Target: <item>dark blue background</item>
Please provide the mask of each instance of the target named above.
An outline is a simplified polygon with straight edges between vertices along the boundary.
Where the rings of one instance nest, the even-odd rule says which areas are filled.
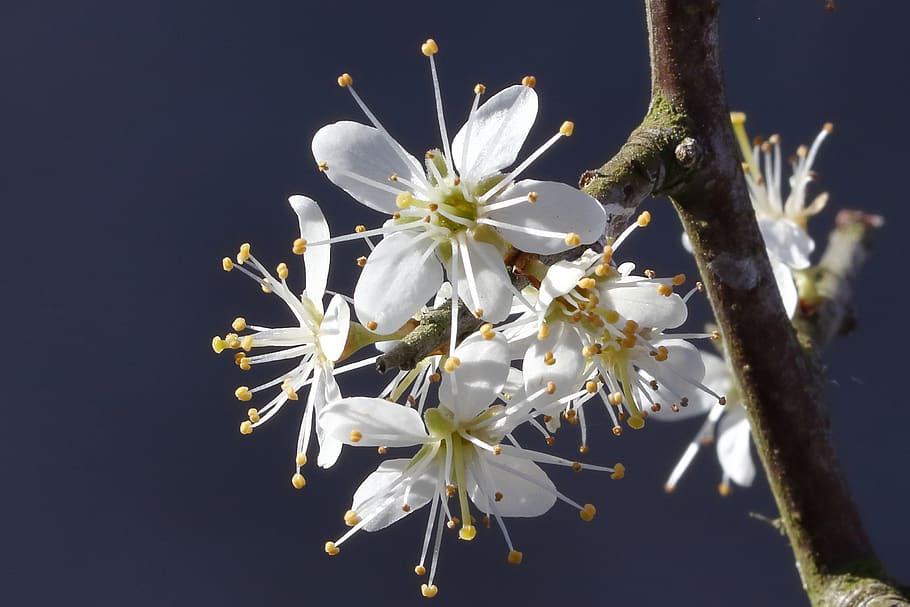
[[[297,225],[284,198],[306,192],[324,203],[333,231],[350,230],[362,210],[316,171],[308,144],[319,126],[342,118],[363,119],[350,98],[333,84],[338,73],[349,70],[371,107],[412,153],[438,145],[428,68],[417,47],[429,35],[439,40],[442,83],[453,133],[469,107],[472,84],[481,80],[493,91],[535,73],[542,108],[529,145],[539,145],[565,118],[576,121],[576,134],[539,160],[532,176],[574,182],[580,172],[607,160],[645,111],[650,87],[643,9],[637,2],[455,3],[260,2],[84,2],[7,3],[0,10],[0,195],[6,260],[0,299],[5,339],[0,377],[2,488],[0,503],[0,601],[7,605],[301,605],[327,601],[404,605],[421,601],[411,568],[419,553],[425,514],[352,541],[337,558],[326,558],[321,544],[344,530],[341,518],[356,484],[376,464],[371,453],[348,453],[330,474],[309,468],[307,489],[296,493],[288,482],[298,416],[291,410],[249,438],[236,432],[245,410],[230,393],[243,378],[227,357],[213,355],[208,341],[239,313],[267,324],[287,322],[286,311],[243,278],[220,271],[220,259],[248,240],[270,265],[285,258]],[[889,1],[841,2],[833,15],[818,1],[724,2],[721,41],[731,106],[749,113],[750,134],[782,133],[786,154],[831,120],[836,130],[817,162],[821,187],[831,192],[830,209],[809,225],[821,248],[836,208],[852,207],[885,214],[889,222],[856,292],[860,329],[832,346],[827,356],[833,432],[843,466],[875,544],[894,575],[910,581],[905,430],[910,414],[898,380],[905,367],[903,314],[907,152],[906,7]],[[776,514],[765,481],[721,499],[715,491],[720,472],[712,451],[704,452],[675,495],[663,494],[662,481],[698,424],[656,425],[614,441],[597,415],[592,462],[625,462],[629,476],[620,484],[591,473],[554,475],[567,494],[598,504],[598,518],[586,526],[569,507],[557,507],[545,518],[514,521],[509,528],[526,561],[518,568],[506,564],[504,544],[491,533],[468,545],[449,536],[443,547],[438,602],[485,604],[602,604],[799,605],[805,603],[786,540],[747,513]],[[656,222],[623,250],[665,275],[693,269],[678,243],[678,226],[666,200],[650,203]],[[346,290],[354,278],[349,253],[337,257],[332,284]],[[690,324],[694,330],[705,320],[703,303]]]

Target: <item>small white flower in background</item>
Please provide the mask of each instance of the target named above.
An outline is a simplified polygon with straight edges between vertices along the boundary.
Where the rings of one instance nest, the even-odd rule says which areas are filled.
[[[721,495],[728,495],[731,481],[740,486],[751,486],[757,471],[751,455],[751,438],[750,425],[736,389],[732,371],[722,358],[713,354],[701,351],[705,369],[704,383],[727,395],[726,406],[700,395],[688,401],[688,406],[674,414],[659,414],[654,417],[663,421],[685,419],[707,414],[706,420],[672,471],[665,485],[667,492],[672,492],[702,446],[716,441],[716,453],[722,469],[722,479],[718,488]]]
[[[751,200],[785,308],[792,318],[798,305],[798,293],[794,281],[794,272],[810,267],[810,256],[816,244],[806,231],[807,219],[823,210],[828,200],[828,193],[821,193],[806,205],[807,187],[814,177],[811,169],[822,142],[833,129],[830,123],[826,123],[810,147],[800,146],[792,162],[792,174],[789,180],[789,193],[785,200],[782,193],[783,172],[779,136],[774,135],[764,142],[758,140],[751,146],[744,126],[746,115],[735,111],[731,116],[735,133],[743,155],[745,174]]]
[[[331,555],[337,554],[340,546],[359,531],[378,531],[428,504],[430,511],[416,573],[429,576],[420,589],[425,597],[435,596],[438,587],[434,583],[444,524],[453,529],[459,526],[459,539],[472,540],[477,532],[471,512],[471,503],[483,515],[484,526],[490,526],[492,517],[500,528],[508,548],[508,562],[519,564],[523,554],[514,548],[503,519],[507,517],[533,517],[543,515],[559,499],[577,508],[583,520],[590,521],[596,511],[591,504],[581,505],[561,494],[537,463],[544,463],[612,472],[612,478],[621,478],[625,472],[621,464],[608,468],[592,466],[521,448],[510,436],[515,427],[531,419],[533,408],[563,407],[544,388],[528,399],[503,405],[493,404],[509,378],[508,343],[488,325],[459,345],[439,384],[439,407],[425,408],[422,417],[415,409],[377,398],[345,398],[324,408],[319,417],[327,435],[346,444],[379,448],[381,454],[389,448],[416,446],[420,450],[412,458],[385,460],[356,490],[352,506],[343,519],[352,528],[335,541],[326,542],[325,551]],[[458,512],[449,510],[448,498],[457,498]],[[432,541],[433,545],[429,572],[426,563]]]
[[[687,403],[690,394],[705,393],[718,402],[724,399],[702,383],[704,371],[698,350],[685,339],[715,337],[711,334],[663,334],[664,330],[680,326],[687,318],[687,300],[695,289],[683,298],[673,291],[685,281],[684,275],[658,279],[650,270],[643,276],[633,276],[634,264],[626,263],[616,267],[612,261],[615,251],[632,231],[649,223],[651,215],[645,212],[602,253],[589,250],[576,260],[559,262],[548,268],[540,284],[534,315],[526,315],[501,328],[519,344],[529,343],[522,359],[526,391],[531,392],[553,381],[559,396],[584,388],[581,396],[571,401],[563,415],[570,423],[581,423],[581,451],[587,451],[587,432],[582,405],[598,395],[603,402],[613,421],[613,434],[621,434],[624,419],[633,430],[642,428],[649,411],[658,411],[664,406],[676,409]],[[544,418],[552,432],[559,426],[559,419]],[[537,268],[527,268],[532,274]]]
[[[234,362],[245,372],[254,365],[277,361],[297,359],[297,366],[268,382],[253,388],[242,386],[235,391],[235,396],[242,402],[251,401],[255,394],[278,387],[278,392],[263,408],[249,408],[248,417],[240,426],[241,433],[248,434],[269,420],[289,401],[298,401],[298,390],[308,388],[297,445],[293,485],[298,489],[306,485],[299,469],[304,465],[314,423],[320,448],[317,461],[321,467],[331,467],[340,455],[342,443],[324,434],[316,419],[318,413],[325,404],[342,398],[334,374],[373,362],[369,360],[338,369],[333,366],[343,355],[349,332],[350,320],[349,306],[339,294],[331,299],[327,309],[323,308],[330,258],[330,247],[306,249],[304,239],[324,239],[329,237],[328,226],[316,202],[306,196],[292,196],[288,201],[298,217],[301,237],[293,244],[293,253],[303,255],[307,281],[307,289],[298,297],[285,282],[290,271],[285,263],[280,263],[276,270],[277,277],[268,271],[251,253],[250,244],[242,244],[235,261],[224,257],[222,266],[226,271],[239,270],[257,282],[265,293],[277,295],[289,308],[299,324],[291,327],[271,328],[249,325],[244,318],[237,318],[232,325],[235,332],[213,338],[212,348],[219,353],[227,349],[237,350]],[[251,350],[259,347],[275,349],[265,354],[250,355]]]
[[[404,150],[372,113],[353,88],[350,74],[339,76],[339,85],[348,89],[373,126],[343,120],[318,130],[312,142],[314,157],[329,179],[365,206],[393,216],[380,228],[334,238],[330,242],[383,235],[367,259],[353,296],[357,317],[372,331],[385,334],[400,328],[439,288],[445,272],[453,286],[453,299],[462,301],[477,316],[493,323],[506,319],[512,304],[513,289],[503,258],[510,246],[531,253],[550,254],[595,241],[603,234],[606,218],[602,205],[586,194],[563,183],[515,179],[560,137],[572,135],[573,125],[569,121],[547,142],[508,173],[502,172],[514,163],[536,117],[538,103],[533,76],[479,104],[486,87],[478,84],[466,123],[450,142],[444,115],[434,56],[439,47],[430,39],[421,47],[431,66],[442,149],[426,152],[424,164]],[[453,305],[453,328],[449,352],[454,351],[457,326]]]

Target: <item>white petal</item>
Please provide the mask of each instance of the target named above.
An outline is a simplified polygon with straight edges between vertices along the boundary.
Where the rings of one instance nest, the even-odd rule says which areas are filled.
[[[428,238],[418,240],[418,236],[410,232],[398,232],[383,239],[371,253],[358,281],[354,293],[354,305],[359,320],[365,324],[371,321],[378,323],[375,332],[383,334],[397,330],[421,308],[438,290],[443,280],[442,267],[434,253],[426,253],[437,245]]]
[[[327,283],[330,261],[330,247],[327,245],[308,248],[303,255],[306,274],[306,294],[322,312],[322,300]],[[288,198],[290,205],[298,217],[301,238],[311,242],[326,240],[330,237],[329,228],[322,212],[317,203],[311,198],[300,195],[295,195]]]
[[[435,494],[435,478],[426,472],[418,478],[409,478],[410,459],[394,459],[382,462],[375,471],[364,480],[355,492],[351,509],[362,518],[373,514],[375,508],[382,507],[381,512],[377,514],[364,525],[363,529],[367,531],[375,531],[390,525],[427,504]],[[406,503],[410,508],[406,511],[402,506]]]
[[[803,269],[809,267],[811,263],[809,257],[814,248],[814,240],[799,225],[785,218],[774,219],[764,218],[758,218],[758,224],[767,249],[769,254],[794,269]]]
[[[751,486],[755,476],[755,467],[751,455],[750,448],[751,434],[748,420],[745,415],[744,409],[740,408],[725,415],[718,424],[717,436],[717,455],[724,472],[739,486]]]
[[[327,402],[331,402],[340,397],[334,378],[330,375],[326,375],[320,367],[316,366],[314,370],[314,376],[307,399],[307,408],[312,407],[316,421],[315,426],[319,448],[317,459],[317,466],[324,468],[328,468],[334,465],[339,457],[343,446],[338,440],[326,435],[319,421],[319,414],[325,407]]]
[[[439,401],[455,414],[456,421],[461,422],[471,420],[489,406],[501,391],[508,377],[509,371],[509,354],[507,342],[500,334],[494,334],[494,338],[488,340],[476,332],[463,341],[453,353],[461,363],[454,372],[443,374],[438,393]]]
[[[479,308],[483,310],[482,319],[494,323],[502,321],[508,316],[512,302],[511,284],[500,250],[491,244],[475,240],[469,235],[466,239],[466,247],[471,269],[471,275],[476,285],[477,301],[469,287],[464,257],[464,247],[458,259],[460,266],[457,270],[457,285],[459,297],[471,311],[475,311]],[[448,271],[449,279],[453,274],[450,260]]]
[[[518,517],[530,517],[539,516],[547,512],[556,503],[556,491],[555,486],[543,470],[535,463],[526,459],[508,455],[506,445],[499,456],[478,452],[475,457],[485,459],[484,469],[475,474],[473,470],[480,462],[473,462],[468,481],[468,489],[470,497],[477,507],[485,512],[493,512],[488,500],[493,499],[497,492],[502,493],[502,499],[494,504],[496,510],[501,516]]]
[[[348,304],[340,294],[336,294],[331,300],[319,330],[319,342],[321,346],[323,355],[330,361],[335,362],[342,355],[350,327],[350,309]]]
[[[664,345],[668,352],[668,358],[660,363],[650,356],[638,358],[635,362],[641,369],[640,373],[645,380],[655,379],[658,384],[658,390],[654,392],[648,385],[643,388],[638,387],[639,391],[646,390],[651,400],[658,402],[662,405],[661,416],[664,420],[675,419],[683,419],[703,414],[716,404],[716,400],[705,393],[690,382],[702,382],[705,374],[705,367],[699,349],[684,340],[669,339],[653,343],[657,346]],[[671,403],[678,402],[684,397],[688,398],[688,405],[680,408],[678,413],[673,413],[670,409]],[[642,399],[643,404],[651,401]]]
[[[769,256],[772,271],[774,276],[778,291],[781,297],[785,309],[789,318],[793,318],[798,306],[799,297],[797,288],[791,268],[786,264],[772,256]]]
[[[567,250],[572,247],[566,243],[564,237],[546,237],[522,232],[520,227],[564,233],[578,233],[582,243],[593,243],[605,233],[606,213],[598,201],[589,195],[564,183],[523,180],[508,188],[491,201],[515,199],[523,199],[533,192],[537,195],[536,202],[515,204],[489,213],[492,219],[516,227],[514,229],[497,226],[497,228],[510,243],[520,250],[533,253],[550,254]]]
[[[635,320],[640,326],[661,329],[679,327],[687,319],[687,306],[680,296],[674,293],[667,296],[660,294],[657,283],[644,280],[624,279],[620,281],[608,281],[599,287],[601,307],[617,311],[622,318]]]
[[[396,190],[407,191],[405,186],[397,182],[390,182],[389,178],[393,173],[414,183],[424,183],[426,178],[416,170],[422,165],[415,159],[394,143],[409,160],[405,162],[393,148],[392,143],[375,128],[351,121],[341,121],[321,128],[312,139],[312,150],[317,163],[325,162],[328,167],[326,174],[331,181],[346,191],[359,202],[375,210],[391,215],[398,210],[395,202],[396,194],[382,187],[360,181],[342,173],[342,171],[353,173],[372,181],[390,186]]]
[[[536,92],[530,87],[517,85],[506,88],[492,97],[479,107],[470,122],[471,129],[466,157],[464,151],[467,123],[456,135],[452,144],[452,153],[455,164],[463,180],[469,183],[474,183],[513,164],[536,118],[538,103]],[[467,162],[462,162],[463,156]]]
[[[326,406],[319,415],[318,421],[326,435],[349,445],[398,447],[422,444],[427,438],[426,430],[419,414],[413,409],[378,398],[364,397],[346,398]],[[360,439],[355,441],[351,435],[355,431],[360,433]]]
[[[550,331],[546,340],[535,340],[525,354],[522,367],[524,375],[526,391],[529,395],[546,386],[550,380],[556,383],[556,391],[551,398],[555,400],[579,389],[585,365],[585,357],[581,354],[582,343],[577,331],[567,323],[559,322],[550,325]],[[555,362],[551,364],[544,363],[544,357],[547,352],[552,353]]]
[[[569,292],[576,287],[579,280],[586,274],[589,269],[602,255],[588,248],[578,259],[570,261],[560,261],[554,264],[549,268],[540,288],[538,302],[541,312],[545,311],[553,300]]]

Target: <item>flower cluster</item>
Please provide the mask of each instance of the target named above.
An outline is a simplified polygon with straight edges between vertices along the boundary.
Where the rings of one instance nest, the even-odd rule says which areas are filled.
[[[660,277],[650,269],[636,275],[634,264],[614,261],[624,240],[651,221],[646,211],[617,238],[604,241],[606,214],[598,201],[570,185],[524,177],[534,161],[559,140],[573,134],[574,124],[565,121],[546,143],[519,162],[519,155],[537,115],[538,100],[533,76],[480,102],[486,88],[478,83],[464,125],[449,139],[435,60],[438,45],[430,39],[420,48],[431,64],[440,143],[417,159],[396,141],[355,90],[350,74],[338,77],[370,123],[343,121],[322,127],[313,138],[312,151],[319,170],[362,205],[389,216],[381,225],[332,236],[317,202],[303,196],[290,197],[301,233],[290,249],[303,258],[308,286],[298,294],[288,284],[289,267],[281,262],[273,274],[243,244],[235,258],[224,258],[223,269],[243,272],[287,305],[296,320],[291,327],[266,328],[237,317],[229,334],[213,338],[214,351],[235,350],[234,362],[244,372],[261,363],[292,360],[295,366],[262,385],[237,387],[235,397],[246,404],[265,392],[272,396],[262,407],[249,409],[240,430],[247,435],[285,409],[302,403],[292,482],[300,490],[306,483],[303,473],[315,432],[319,467],[332,467],[346,447],[372,447],[385,456],[390,449],[412,449],[408,456],[383,460],[358,487],[343,520],[351,529],[324,546],[331,556],[361,531],[376,531],[428,505],[428,521],[415,571],[426,579],[421,588],[423,596],[434,597],[437,562],[445,526],[467,541],[495,522],[505,540],[510,564],[523,559],[507,530],[505,518],[541,516],[559,501],[576,509],[584,522],[594,518],[595,507],[562,494],[541,465],[601,471],[618,480],[626,473],[623,465],[597,466],[554,453],[550,447],[563,421],[580,429],[580,454],[589,452],[588,402],[605,410],[618,437],[625,427],[639,430],[654,411],[680,412],[699,402],[723,407],[725,396],[705,384],[705,364],[690,339],[717,338],[717,334],[673,332],[687,319],[687,301],[699,288],[677,294],[687,278],[682,274]],[[431,300],[433,307],[450,306],[451,319],[441,347],[370,395],[347,393],[338,382],[343,373],[375,365],[378,351],[393,349],[419,325],[419,317]],[[345,241],[361,242],[367,250],[356,260],[362,270],[351,298],[327,290],[330,249]],[[476,332],[459,328],[459,310],[478,318]],[[537,439],[542,450],[523,448],[519,441]]]

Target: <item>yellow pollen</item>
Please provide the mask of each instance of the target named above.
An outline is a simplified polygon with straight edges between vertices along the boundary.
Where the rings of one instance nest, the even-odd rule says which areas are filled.
[[[344,73],[337,77],[337,83],[339,87],[344,88],[353,85],[353,80],[350,74]]]
[[[684,283],[686,279],[686,275],[682,273],[675,275],[672,279],[672,284],[676,286],[680,286]]]
[[[637,339],[635,335],[628,335],[624,338],[620,342],[623,348],[630,349],[634,347],[637,343]]]
[[[247,352],[251,350],[253,345],[253,335],[247,335],[240,339],[240,345],[243,350]]]
[[[408,513],[406,512],[410,512],[411,508],[408,504],[403,504],[402,507],[402,511]]]
[[[582,465],[578,462],[573,462],[571,466],[574,471],[579,473],[582,469]]]
[[[426,574],[426,568],[422,565],[416,565],[414,569],[415,574],[419,576],[422,576]]]
[[[444,370],[449,373],[453,373],[460,365],[460,359],[454,356],[447,359],[444,364]]]
[[[303,453],[298,453],[295,458],[295,463],[298,467],[302,467],[305,466],[308,460],[306,455]]]
[[[268,294],[272,292],[270,287],[266,284],[262,284],[261,287],[262,292]],[[268,282],[267,278],[264,282]]]
[[[369,330],[374,331],[376,330],[378,326],[377,322],[370,320],[372,321],[368,321],[366,325]]]
[[[632,428],[636,430],[640,429],[644,427],[645,423],[644,419],[639,415],[633,415],[628,418],[628,425]]]
[[[720,332],[717,330],[713,330],[710,339],[714,340],[715,341],[720,339]]]
[[[521,84],[530,88],[534,88],[536,85],[536,77],[532,75],[527,75],[521,79]]]
[[[546,339],[549,335],[549,326],[547,323],[543,323],[539,328],[537,338],[541,341]]]
[[[357,443],[361,441],[363,437],[361,431],[354,429],[350,433],[349,438],[352,443]]]
[[[479,318],[483,316],[484,312],[483,308],[479,307],[475,309],[473,313],[476,318]]]
[[[652,279],[654,278],[656,274],[654,270],[652,269],[645,269],[643,273],[647,278]]]
[[[296,255],[303,255],[306,251],[307,241],[302,238],[298,238],[293,241],[292,248],[292,252]]]
[[[636,333],[640,327],[636,321],[630,319],[626,321],[624,328],[622,330],[624,334],[630,335]]]
[[[325,172],[329,169],[328,165],[325,161],[321,161],[317,163],[317,167],[320,172]]]
[[[616,391],[609,394],[607,399],[609,404],[616,406],[620,406],[622,402],[622,392]]]
[[[250,408],[247,413],[249,419],[251,423],[258,423],[260,420],[260,416],[258,410],[255,408]]]
[[[603,263],[608,264],[612,261],[613,249],[611,246],[607,246],[604,250],[602,256]]]
[[[585,454],[589,452],[589,447],[586,445],[583,445],[579,446],[579,451],[580,453]]]
[[[622,432],[622,428],[618,426],[614,426],[612,430],[613,434],[618,437],[619,436],[621,436]]]
[[[556,385],[554,381],[549,381],[546,386],[546,390],[548,394],[554,394],[556,389]]]
[[[243,421],[240,425],[240,433],[244,435],[248,435],[252,433],[253,430],[252,425],[249,421]]]
[[[285,393],[289,400],[298,400],[298,396],[290,380],[286,380],[282,383],[281,388]]]
[[[225,336],[224,340],[227,346],[232,349],[236,349],[240,348],[240,341],[236,333],[230,333]]]
[[[573,232],[567,234],[564,240],[565,243],[570,246],[577,246],[581,244],[581,240],[579,235]]]
[[[354,510],[349,510],[345,512],[343,519],[346,525],[347,526],[351,527],[355,525],[360,522],[360,518]]]
[[[674,292],[671,286],[661,283],[658,287],[658,293],[663,296],[668,297]]]
[[[597,392],[597,383],[594,381],[587,381],[585,384],[585,388],[588,393],[593,394]]]
[[[224,257],[222,260],[222,267],[224,271],[228,272],[232,270],[234,265],[232,260],[228,257]]]
[[[327,554],[331,556],[337,555],[341,551],[335,544],[335,542],[331,541],[327,541],[325,544],[324,549]]]
[[[450,529],[454,529],[457,525],[459,521],[458,517],[454,517],[446,523],[447,528]]]
[[[496,455],[500,455],[502,451],[502,449],[500,445],[494,445],[492,449],[492,452]]]
[[[227,344],[224,339],[219,336],[214,336],[212,339],[212,348],[214,352],[219,354],[227,348]]]
[[[232,328],[236,331],[242,331],[246,329],[246,320],[242,317],[236,317],[232,323]]]
[[[282,262],[277,265],[276,272],[281,280],[287,279],[289,272],[286,263]]]
[[[476,528],[472,525],[464,525],[459,531],[459,539],[467,541],[473,540],[476,535]]]
[[[521,564],[523,556],[522,552],[513,549],[509,553],[507,559],[510,564]]]
[[[446,485],[445,490],[446,495],[450,498],[454,496],[456,491],[456,487],[454,485],[448,484],[450,485]]]
[[[241,356],[237,361],[239,368],[243,371],[249,371],[251,368],[250,359],[245,356]]]
[[[829,134],[833,132],[834,125],[830,122],[828,122],[823,125],[823,129]]]
[[[487,340],[493,339],[495,336],[493,329],[493,325],[489,323],[486,323],[480,327],[479,331],[482,336]]]
[[[294,488],[298,490],[302,489],[306,485],[306,481],[303,475],[298,472],[293,475],[291,481]]]
[[[474,88],[474,90],[475,94],[480,95],[484,94],[486,90],[486,86],[481,83],[477,83]]]
[[[603,317],[606,322],[610,324],[614,324],[619,321],[620,317],[617,311],[613,310],[607,310]]]
[[[235,391],[235,397],[239,400],[245,402],[251,400],[252,394],[247,386],[239,386]]]
[[[249,259],[250,255],[250,251],[251,247],[249,243],[243,243],[240,247],[237,256],[237,262],[241,265]]]
[[[381,446],[377,448],[377,453],[380,455],[384,455],[388,453],[388,448],[383,446]]]
[[[421,586],[421,594],[426,598],[432,598],[436,596],[438,592],[438,587],[434,584],[431,585],[423,584]]]
[[[596,509],[593,504],[588,503],[584,505],[583,509],[579,513],[582,520],[586,522],[590,522],[596,514]]]
[[[596,285],[596,280],[590,277],[585,277],[578,281],[578,286],[583,289],[593,289]]]
[[[410,193],[406,192],[402,192],[396,196],[396,205],[399,209],[403,209],[407,208],[411,206],[413,202],[413,197]]]
[[[421,46],[421,51],[425,56],[429,57],[438,53],[439,49],[437,43],[431,38],[426,40]]]
[[[731,488],[729,484],[725,483],[721,483],[718,487],[718,491],[721,496],[725,497],[729,496],[731,492]]]
[[[651,216],[650,212],[644,210],[637,219],[637,223],[639,227],[645,227],[649,224],[651,220]]]
[[[527,195],[528,202],[532,204],[536,202],[538,198],[538,196],[537,192],[532,191]]]
[[[549,437],[546,437],[545,441],[548,446],[552,446],[555,442],[555,438],[551,436],[547,436]]]
[[[554,356],[552,352],[551,351],[547,351],[544,356],[543,360],[544,364],[549,365],[553,365],[556,361]]]
[[[356,263],[360,268],[365,267],[365,266],[367,262],[367,258],[365,256],[361,256],[356,259]]]
[[[392,182],[396,182],[398,181],[398,177],[397,173],[393,172],[388,178],[388,181]]]
[[[561,126],[559,130],[560,134],[567,137],[572,136],[574,129],[574,122],[570,121],[564,121]]]
[[[596,265],[594,272],[596,276],[601,277],[606,276],[610,269],[608,265],[604,263]]]
[[[619,463],[614,465],[614,471],[611,475],[611,479],[616,480],[620,480],[624,478],[625,472],[625,468],[623,464]]]

